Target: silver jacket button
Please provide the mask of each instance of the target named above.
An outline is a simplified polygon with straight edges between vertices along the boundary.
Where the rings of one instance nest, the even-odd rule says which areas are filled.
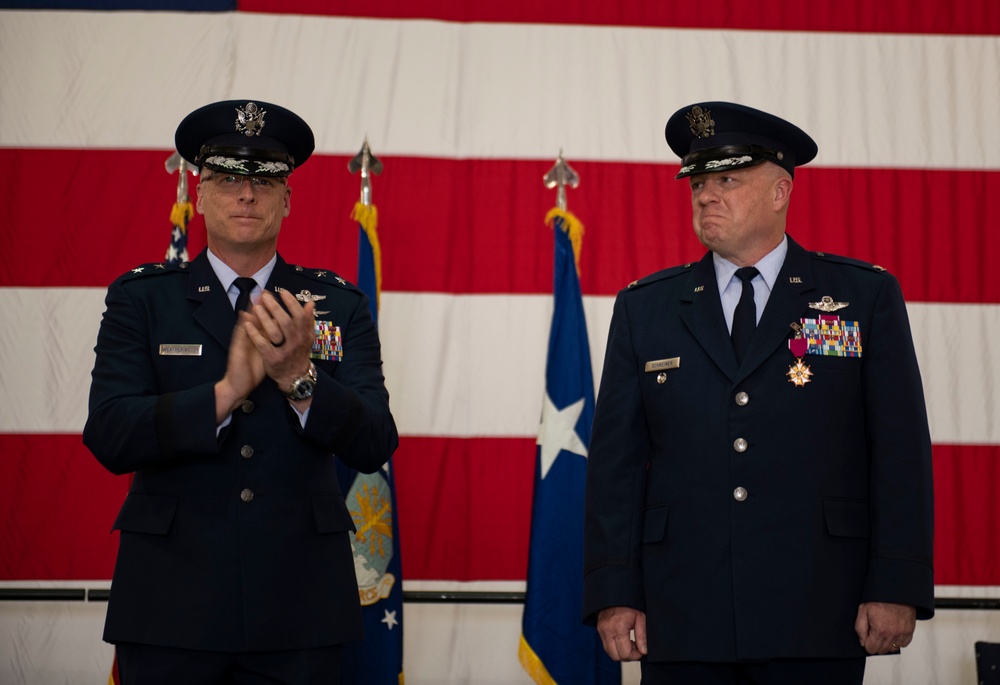
[[[741,453],[746,451],[748,448],[748,444],[746,440],[742,438],[738,438],[733,442],[733,447],[736,451]]]
[[[748,404],[749,400],[749,396],[746,392],[740,391],[742,392],[737,393],[735,397],[735,402],[740,406],[744,406]]]
[[[737,487],[733,492],[733,496],[736,501],[742,502],[747,499],[748,494],[745,488],[741,487]]]
[[[240,497],[243,502],[249,502],[253,500],[254,494],[252,490],[248,489],[243,489],[240,494]]]
[[[253,456],[254,452],[253,448],[249,445],[245,445],[241,447],[240,453],[243,458],[249,458]]]

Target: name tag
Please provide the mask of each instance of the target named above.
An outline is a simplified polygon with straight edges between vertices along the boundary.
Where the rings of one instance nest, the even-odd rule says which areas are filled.
[[[159,356],[201,356],[202,352],[202,344],[161,344],[159,347]]]
[[[646,362],[645,367],[645,372],[651,372],[679,368],[680,364],[680,358],[678,357]]]

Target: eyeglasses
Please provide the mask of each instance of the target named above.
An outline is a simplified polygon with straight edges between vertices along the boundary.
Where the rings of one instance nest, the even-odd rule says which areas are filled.
[[[273,194],[278,192],[288,183],[284,177],[270,177],[229,174],[215,174],[203,178],[203,180],[212,182],[215,187],[225,193],[238,193],[242,188],[245,180],[249,180],[250,186],[255,193],[266,194]]]

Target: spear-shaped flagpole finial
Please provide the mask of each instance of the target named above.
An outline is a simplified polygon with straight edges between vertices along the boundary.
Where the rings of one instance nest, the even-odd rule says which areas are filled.
[[[179,172],[177,187],[177,203],[185,203],[189,201],[187,172],[190,172],[193,176],[198,176],[198,168],[188,163],[176,150],[165,160],[165,168],[168,174],[172,174],[175,172]]]
[[[378,175],[382,172],[383,166],[381,162],[371,151],[366,137],[365,137],[362,148],[356,156],[349,161],[348,168],[351,174],[361,172],[361,194],[360,203],[366,206],[371,206],[371,190],[370,175],[374,174]]]
[[[572,188],[578,187],[580,181],[579,176],[566,162],[564,158],[562,149],[560,149],[559,155],[553,167],[547,172],[543,178],[544,183],[547,188],[557,187],[557,199],[556,206],[563,211],[567,211],[567,198],[565,189],[567,185]]]

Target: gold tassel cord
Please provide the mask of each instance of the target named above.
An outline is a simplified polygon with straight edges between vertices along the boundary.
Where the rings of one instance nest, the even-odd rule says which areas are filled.
[[[365,232],[372,247],[376,282],[376,307],[379,308],[382,283],[381,251],[377,231],[377,208],[373,205],[366,205],[357,201],[350,217],[358,222],[361,227]]]
[[[573,249],[576,268],[578,276],[580,275],[580,257],[584,228],[582,222],[569,211],[558,208],[553,208],[546,214],[545,221],[545,225],[551,225],[557,217],[562,218],[562,223],[563,229],[569,236]]]
[[[171,211],[170,220],[173,225],[180,227],[182,231],[186,232],[187,225],[194,214],[194,205],[190,202],[176,202]]]

